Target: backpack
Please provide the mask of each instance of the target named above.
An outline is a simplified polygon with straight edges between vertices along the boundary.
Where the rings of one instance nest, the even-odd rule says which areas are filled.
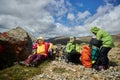
[[[92,66],[91,51],[91,48],[90,47],[86,45],[87,46],[83,46],[81,54],[81,59],[82,65],[86,67],[87,68],[91,68]]]
[[[99,55],[99,48],[95,47],[92,48],[91,57],[93,65],[97,60]]]
[[[90,41],[90,46],[94,45],[95,46],[100,48],[102,45],[102,41],[100,40],[95,39],[97,38],[92,38]]]

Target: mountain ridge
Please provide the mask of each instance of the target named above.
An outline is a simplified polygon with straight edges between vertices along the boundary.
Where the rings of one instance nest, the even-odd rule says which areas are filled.
[[[69,42],[69,37],[67,36],[58,36],[56,37],[50,38],[45,41],[53,42],[51,43],[56,44],[63,44],[63,45],[67,44],[68,40]],[[76,37],[76,42],[78,43],[82,43],[82,42],[86,43],[90,43],[89,42],[92,37],[93,36],[84,36],[82,37]],[[111,35],[114,41],[116,42],[117,40],[117,42],[120,41],[120,34],[114,34],[116,35]]]

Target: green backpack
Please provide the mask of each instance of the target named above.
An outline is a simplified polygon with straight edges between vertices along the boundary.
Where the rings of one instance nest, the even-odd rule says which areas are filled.
[[[93,47],[92,50],[91,55],[92,63],[94,64],[98,58],[99,54],[99,48],[95,47]]]

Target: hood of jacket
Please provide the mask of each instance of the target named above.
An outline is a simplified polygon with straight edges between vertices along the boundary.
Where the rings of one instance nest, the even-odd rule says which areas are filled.
[[[99,28],[95,26],[96,27],[92,27],[90,31],[93,33],[96,33],[101,29]]]

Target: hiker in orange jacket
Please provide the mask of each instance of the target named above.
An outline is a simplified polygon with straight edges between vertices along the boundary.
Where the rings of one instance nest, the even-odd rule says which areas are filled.
[[[35,50],[32,55],[31,55],[23,62],[20,63],[23,64],[27,66],[33,65],[31,66],[36,66],[42,61],[48,58],[50,52],[51,55],[52,53],[52,43],[45,42],[43,37],[39,37],[37,40],[37,42],[33,45],[33,49],[35,49]]]

